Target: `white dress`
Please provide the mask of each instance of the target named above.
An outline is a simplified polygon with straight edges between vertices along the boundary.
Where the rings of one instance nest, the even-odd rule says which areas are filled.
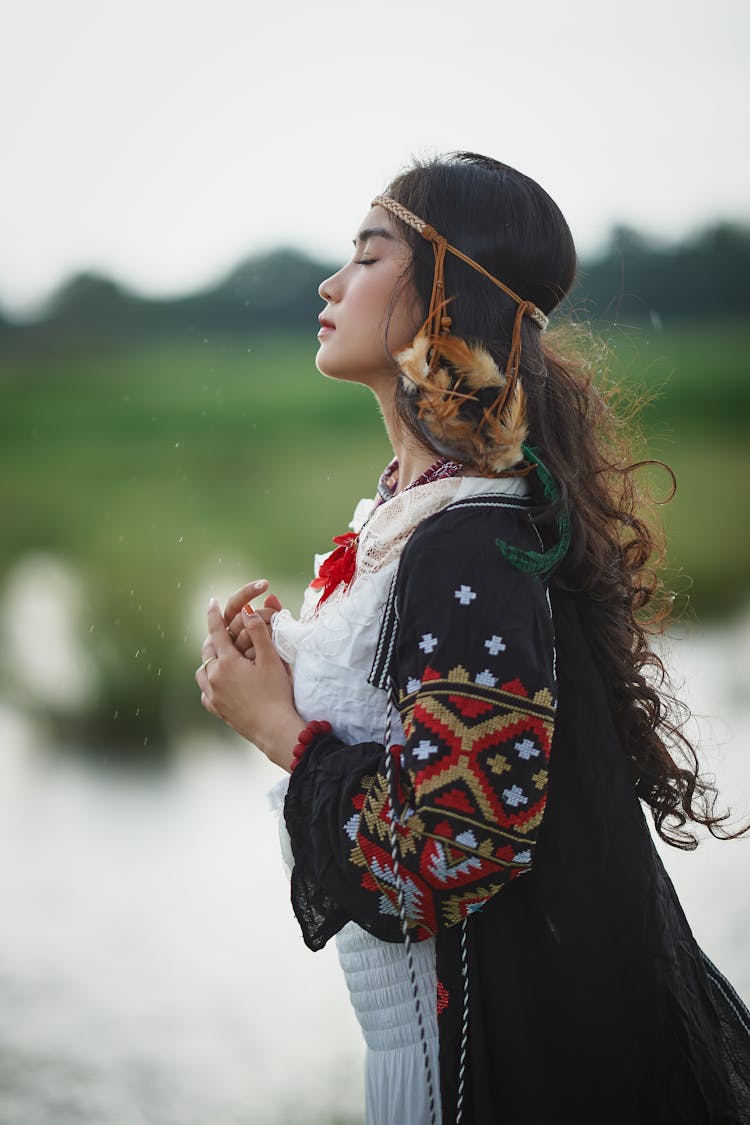
[[[305,720],[328,719],[335,735],[346,743],[383,740],[386,720],[386,695],[368,683],[389,588],[405,543],[418,524],[453,501],[490,492],[524,496],[528,486],[523,478],[492,479],[455,477],[427,483],[397,495],[372,511],[374,501],[360,501],[351,525],[354,531],[361,529],[355,578],[347,591],[336,590],[315,614],[320,591],[307,590],[299,620],[284,609],[273,618],[273,638],[280,655],[293,666],[296,709]],[[368,1125],[430,1125],[425,1065],[404,946],[380,941],[351,921],[336,935],[337,949],[353,1005],[366,1042],[366,1121]],[[435,954],[434,939],[412,945],[437,1110],[440,1121]],[[289,868],[294,864],[283,818],[279,819],[283,854]],[[280,812],[288,782],[286,776],[271,793],[272,804]],[[402,741],[396,721],[394,741]]]

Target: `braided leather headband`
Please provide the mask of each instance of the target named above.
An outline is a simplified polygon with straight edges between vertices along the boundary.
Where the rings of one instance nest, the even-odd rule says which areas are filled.
[[[436,260],[435,281],[432,296],[438,300],[431,301],[430,314],[434,313],[433,304],[442,305],[445,299],[443,277],[443,263],[446,251],[451,253],[480,273],[508,295],[523,311],[523,315],[527,315],[544,331],[549,325],[548,317],[536,306],[531,302],[523,299],[510,288],[487,271],[477,262],[452,245],[431,226],[405,207],[389,196],[382,194],[374,197],[371,206],[380,206],[414,229],[433,244]],[[440,297],[434,291],[438,287],[441,291]]]

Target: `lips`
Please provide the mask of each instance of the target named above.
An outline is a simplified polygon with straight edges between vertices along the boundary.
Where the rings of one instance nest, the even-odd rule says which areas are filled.
[[[332,321],[322,316],[318,317],[321,329],[335,330],[335,326]]]

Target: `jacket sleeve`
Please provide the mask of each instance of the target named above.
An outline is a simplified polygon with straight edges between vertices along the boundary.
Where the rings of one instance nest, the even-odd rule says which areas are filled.
[[[469,520],[414,536],[402,555],[396,594],[398,625],[391,667],[403,736],[401,751],[391,750],[398,864],[408,925],[415,940],[423,940],[477,910],[509,881],[530,869],[545,804],[555,702],[554,641],[546,588],[539,579],[514,569],[498,552],[491,527]],[[386,774],[386,747],[375,742],[349,746],[331,735],[317,738],[291,776],[285,811],[295,859],[291,898],[307,944],[317,950],[350,918],[383,940],[403,941],[389,826],[391,803]]]

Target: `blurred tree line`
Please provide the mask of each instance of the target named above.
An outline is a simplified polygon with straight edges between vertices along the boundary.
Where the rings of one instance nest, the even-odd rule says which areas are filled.
[[[288,249],[282,249],[247,258],[217,284],[182,298],[150,299],[137,295],[107,277],[93,273],[80,273],[63,284],[34,322],[19,324],[0,311],[0,343],[26,340],[60,342],[65,339],[114,342],[141,337],[186,337],[211,333],[248,334],[308,331],[321,306],[316,292],[321,279],[337,268]],[[662,245],[625,226],[614,228],[606,249],[597,257],[583,263],[567,305],[579,319],[617,323],[676,323],[696,319],[715,320],[746,315],[745,280],[750,274],[750,228],[722,221],[677,244]]]
[[[47,720],[59,741],[105,754],[166,754],[178,731],[204,721],[192,677],[203,633],[204,592],[223,594],[260,572],[287,586],[282,600],[294,605],[308,577],[311,550],[324,548],[357,496],[373,485],[389,451],[378,418],[360,387],[340,388],[313,375],[318,284],[336,267],[285,249],[247,258],[218,283],[182,298],[150,300],[101,275],[79,274],[62,285],[35,319],[23,324],[0,312],[0,510],[0,628],[9,595],[5,583],[25,573],[38,556],[61,564],[81,594],[75,636],[92,672],[92,696],[63,705],[29,695],[30,687],[11,678],[18,662],[9,639],[0,652],[0,694]],[[750,331],[743,281],[750,271],[750,228],[721,222],[676,245],[660,244],[622,226],[614,230],[603,253],[581,264],[578,281],[561,312],[581,324],[596,372],[614,377],[633,402],[646,401],[643,421],[651,455],[667,459],[680,481],[679,496],[665,513],[671,584],[682,604],[706,613],[730,613],[747,604],[750,546],[745,513],[750,505],[749,378]]]

